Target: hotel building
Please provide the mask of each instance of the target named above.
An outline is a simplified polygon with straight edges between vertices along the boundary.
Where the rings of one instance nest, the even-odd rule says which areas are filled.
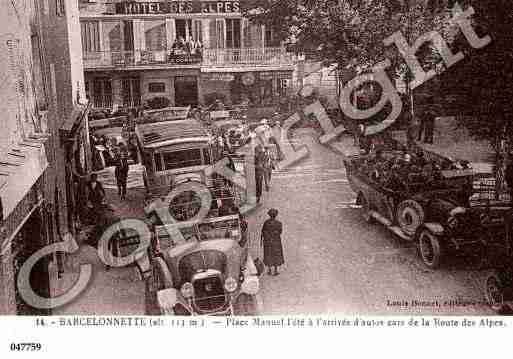
[[[268,106],[274,104],[290,85],[294,68],[294,58],[273,35],[273,30],[251,23],[241,15],[241,1],[163,1],[151,2],[127,1],[79,0],[86,90],[94,109],[139,106],[156,97],[166,97],[172,106],[194,106],[209,104],[213,98],[221,96],[227,105],[236,104],[248,99],[253,106]],[[187,51],[177,50],[176,41],[182,38],[189,43],[201,44],[201,50]]]

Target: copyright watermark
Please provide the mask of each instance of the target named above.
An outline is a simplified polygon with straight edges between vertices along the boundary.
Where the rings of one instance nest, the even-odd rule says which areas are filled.
[[[366,126],[363,135],[371,135],[382,132],[395,122],[401,113],[403,105],[398,91],[385,71],[392,64],[388,59],[374,65],[372,73],[360,75],[345,84],[340,93],[339,106],[343,113],[350,118],[359,120],[368,119],[384,110],[387,105],[391,104],[391,111],[382,122]],[[214,196],[209,188],[205,184],[194,182],[177,185],[164,200],[158,199],[145,208],[146,214],[155,214],[162,223],[166,224],[165,228],[173,242],[182,243],[186,241],[180,229],[201,222],[208,216]],[[121,220],[108,228],[99,239],[98,256],[105,265],[115,267],[125,267],[147,258],[151,242],[152,233],[147,223],[140,219],[131,218]],[[21,267],[17,282],[18,290],[25,302],[35,308],[46,309],[61,307],[71,302],[84,291],[92,277],[92,264],[81,264],[78,280],[62,295],[51,298],[44,298],[35,293],[30,284],[30,274],[36,263],[44,257],[60,252],[70,254],[76,253],[80,247],[74,238],[70,236],[62,242],[47,246],[34,253]],[[301,109],[285,120],[279,138],[275,138],[281,150],[282,158],[277,164],[280,169],[289,168],[310,155],[306,145],[296,148],[291,144],[292,128],[306,116],[314,116],[321,126],[323,135],[319,137],[319,142],[333,149],[331,143],[335,140],[346,130],[343,125],[335,127],[321,102],[316,100]],[[431,31],[418,38],[411,47],[401,32],[396,32],[384,40],[384,44],[396,46],[413,76],[409,85],[412,90],[436,76],[435,70],[424,71],[415,53],[424,43],[431,42],[439,54],[446,69],[462,60],[465,55],[461,52],[454,54],[439,33]],[[240,213],[248,213],[258,207],[255,175],[254,150],[257,143],[265,143],[266,139],[256,136],[243,148],[245,169],[244,174],[231,170],[226,159],[219,161],[205,170],[205,175],[211,177],[215,174],[231,183],[245,194],[245,198],[240,207]],[[471,6],[465,12],[457,2],[452,9],[452,22],[457,25],[471,47],[477,49],[482,48],[491,42],[490,36],[479,37],[472,27],[470,16],[475,13]],[[192,220],[182,221],[175,218],[169,209],[173,199],[186,192],[191,192],[200,199],[200,208]],[[359,109],[351,101],[352,94],[365,82],[377,82],[382,89],[381,97],[373,107],[363,110]],[[139,245],[131,254],[121,257],[113,254],[112,242],[114,237],[123,231],[139,238]],[[0,246],[2,254],[10,247],[11,243],[9,239]],[[367,259],[368,264],[373,264],[378,258],[373,255]]]

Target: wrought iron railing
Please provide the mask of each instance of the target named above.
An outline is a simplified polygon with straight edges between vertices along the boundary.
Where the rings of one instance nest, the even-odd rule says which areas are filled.
[[[183,51],[162,50],[158,51],[143,50],[129,51],[111,51],[89,52],[84,53],[84,68],[125,67],[155,65],[191,65],[214,66],[239,65],[282,65],[293,64],[294,60],[294,56],[281,47],[275,48],[253,48],[231,49],[204,49],[195,53],[190,53]]]

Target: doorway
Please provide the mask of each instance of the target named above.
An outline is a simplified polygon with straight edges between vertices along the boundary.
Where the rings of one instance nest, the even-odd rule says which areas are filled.
[[[46,309],[34,308],[24,301],[19,291],[17,284],[19,272],[24,263],[38,250],[42,248],[46,245],[43,233],[43,220],[39,209],[36,209],[31,215],[17,234],[13,242],[15,250],[14,261],[14,267],[16,284],[15,288],[17,309],[17,315],[47,315],[51,314],[51,309]],[[40,296],[46,298],[50,298],[50,283],[48,269],[49,261],[50,257],[48,256],[39,260],[33,267],[30,273],[29,282],[33,291]]]
[[[198,91],[197,76],[180,76],[174,78],[175,100],[175,106],[182,107],[190,106],[195,108],[198,104]]]

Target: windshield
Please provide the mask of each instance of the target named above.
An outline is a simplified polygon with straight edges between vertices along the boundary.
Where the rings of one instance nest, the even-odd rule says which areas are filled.
[[[198,231],[202,240],[215,239],[236,239],[240,236],[240,232],[239,223],[238,219],[229,219],[227,220],[219,221],[208,223],[202,223],[198,225]]]
[[[198,166],[202,165],[202,158],[201,149],[191,149],[189,150],[184,150],[172,152],[166,152],[162,154],[164,165],[165,170],[179,169],[180,168]]]

